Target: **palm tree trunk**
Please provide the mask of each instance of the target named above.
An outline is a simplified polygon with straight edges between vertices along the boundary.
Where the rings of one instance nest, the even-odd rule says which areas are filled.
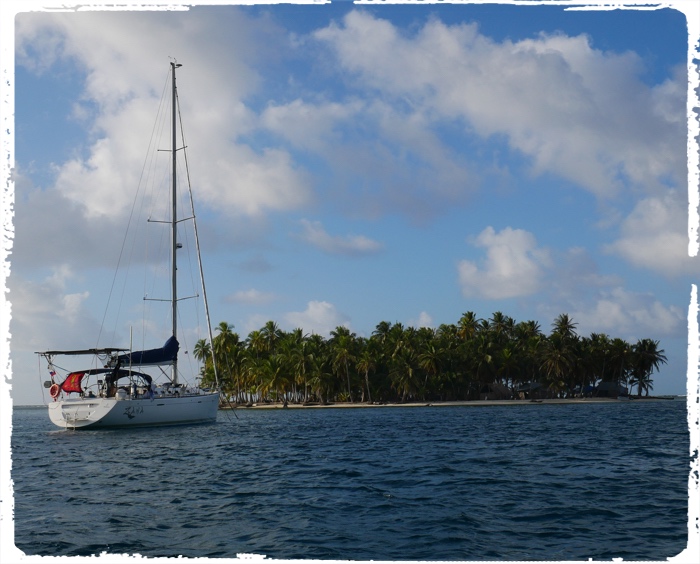
[[[369,384],[368,374],[369,370],[366,370],[365,373],[365,379],[367,390],[369,403],[372,403],[371,394]]]
[[[347,357],[345,359],[345,364],[347,383],[348,387],[349,403],[353,403],[352,391],[351,390],[349,374],[349,370],[348,366]]]

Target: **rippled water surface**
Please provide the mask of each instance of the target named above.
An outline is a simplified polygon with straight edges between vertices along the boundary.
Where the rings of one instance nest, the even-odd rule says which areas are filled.
[[[238,417],[220,411],[217,424],[188,427],[103,431],[61,431],[51,425],[44,409],[15,409],[12,439],[16,545],[29,555],[86,555],[103,553],[139,553],[146,556],[234,557],[239,553],[255,553],[285,559],[400,560],[571,560],[592,559],[658,560],[679,554],[687,545],[689,442],[684,402],[676,400],[600,404],[297,410],[237,410]]]

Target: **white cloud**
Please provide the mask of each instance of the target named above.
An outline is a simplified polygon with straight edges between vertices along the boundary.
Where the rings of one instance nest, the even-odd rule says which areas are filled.
[[[317,221],[313,222],[303,219],[301,222],[302,228],[301,239],[314,246],[330,254],[357,255],[373,254],[378,252],[383,249],[383,245],[376,241],[361,235],[332,236],[326,232],[321,223]]]
[[[115,233],[115,227],[111,217],[96,221],[84,217],[81,205],[70,200],[53,190],[38,190],[21,171],[15,171],[15,205],[13,221],[15,232],[12,257],[13,270],[20,268],[42,269],[49,267],[58,269],[65,268],[65,262],[69,260],[73,269],[89,266],[113,266],[113,262],[118,255],[121,238],[125,226],[120,226]]]
[[[571,248],[557,257],[557,267],[549,272],[546,282],[547,300],[538,300],[536,308],[542,318],[552,320],[562,312],[568,313],[578,325],[578,334],[586,336],[592,333],[602,333],[632,341],[641,338],[682,338],[686,333],[685,312],[687,305],[676,299],[668,303],[669,295],[626,289],[627,279],[617,274],[600,273],[595,260],[582,248]]]
[[[421,328],[425,327],[428,328],[433,327],[433,319],[431,315],[426,312],[422,310],[416,320],[408,320],[408,326],[412,327]]]
[[[593,301],[592,305],[580,310],[571,311],[572,318],[579,323],[579,333],[601,332],[631,340],[649,337],[656,338],[673,336],[678,337],[686,332],[684,309],[674,305],[664,305],[651,294],[631,292],[617,286],[608,291],[602,291]]]
[[[447,207],[462,203],[476,188],[478,180],[464,156],[449,146],[435,131],[436,125],[432,117],[415,110],[406,110],[376,98],[369,101],[352,98],[341,103],[323,101],[311,102],[298,99],[286,104],[270,105],[261,116],[261,123],[296,149],[322,159],[332,174],[318,193],[344,210],[370,217],[398,210],[410,217],[420,221],[430,218]]]
[[[640,200],[631,213],[623,222],[621,228],[621,237],[616,241],[604,247],[607,252],[617,254],[635,266],[646,268],[668,276],[698,272],[698,259],[688,257],[688,245],[687,222],[688,211],[678,193],[669,191],[664,197],[656,197]]]
[[[243,326],[244,335],[247,337],[251,332],[259,330],[272,318],[263,314],[253,314],[247,318]]]
[[[629,182],[653,190],[660,189],[660,179],[681,183],[685,175],[684,124],[685,71],[650,89],[639,80],[641,61],[634,53],[607,53],[593,48],[586,36],[543,35],[535,39],[497,42],[481,34],[475,24],[447,25],[434,18],[411,34],[402,35],[393,24],[361,11],[350,11],[340,25],[333,24],[311,35],[326,48],[326,69],[334,66],[352,83],[355,94],[339,101],[327,88],[290,101],[270,99],[259,115],[246,102],[259,93],[264,81],[253,62],[274,50],[290,51],[289,36],[274,28],[271,18],[255,19],[231,8],[223,19],[218,11],[201,10],[196,17],[179,13],[126,13],[21,14],[18,18],[17,60],[39,73],[51,64],[74,60],[85,72],[83,99],[76,110],[92,133],[92,142],[66,163],[58,163],[58,189],[92,216],[111,216],[127,209],[136,186],[156,105],[167,70],[161,53],[176,52],[181,63],[180,87],[196,191],[202,202],[226,214],[255,216],[304,208],[319,195],[346,211],[374,217],[397,211],[421,221],[464,201],[480,183],[480,172],[493,166],[452,148],[439,132],[444,125],[461,127],[470,143],[502,136],[515,148],[529,156],[534,173],[553,172],[603,196]],[[300,165],[307,154],[319,159],[332,178]],[[231,55],[245,51],[245,60]],[[127,28],[131,41],[122,41]],[[295,45],[308,46],[306,38]]]
[[[543,292],[534,298],[537,302],[536,308],[545,319],[553,319],[562,312],[568,312],[591,308],[603,291],[607,292],[612,288],[625,286],[625,278],[618,273],[612,273],[608,271],[601,272],[596,256],[591,254],[587,249],[580,247],[574,247],[561,251],[552,251],[551,255],[553,267],[547,270],[546,275],[543,279]],[[539,297],[546,294],[547,299],[543,300]]]
[[[225,297],[224,301],[231,303],[236,303],[258,305],[268,303],[275,300],[276,296],[274,293],[264,292],[254,289],[250,289],[243,291],[239,291]]]
[[[41,281],[37,282],[23,279],[15,272],[8,278],[9,298],[14,313],[10,323],[13,357],[18,353],[34,352],[41,350],[67,348],[84,348],[88,342],[93,344],[99,331],[99,325],[86,306],[86,301],[89,297],[89,291],[74,292],[67,288],[67,281],[74,277],[67,267],[60,267]]]
[[[628,182],[656,190],[669,178],[681,185],[685,176],[684,77],[682,71],[662,86],[651,90],[638,78],[642,70],[641,60],[633,52],[609,53],[594,49],[586,36],[542,35],[536,39],[496,42],[479,33],[477,24],[447,25],[434,18],[411,36],[401,34],[391,23],[361,11],[352,11],[343,20],[342,25],[334,24],[316,32],[315,37],[334,50],[347,79],[373,89],[436,119],[462,120],[467,131],[474,130],[483,138],[505,134],[511,145],[531,158],[535,173],[553,172],[580,185],[600,196],[608,195]]]
[[[261,115],[261,125],[290,142],[295,146],[321,153],[326,152],[329,147],[336,146],[343,141],[343,134],[337,129],[338,124],[343,124],[359,118],[366,109],[366,104],[358,100],[353,100],[343,103],[321,101],[315,104],[301,99],[297,99],[285,104],[270,104]]]
[[[306,310],[299,312],[290,312],[284,315],[284,320],[289,329],[298,328],[302,328],[305,333],[315,333],[327,338],[331,331],[340,326],[350,327],[350,321],[348,316],[339,312],[333,304],[325,301],[309,301]]]
[[[70,119],[85,129],[89,139],[56,165],[57,186],[25,191],[17,184],[11,285],[13,351],[85,344],[100,328],[86,309],[105,274],[100,270],[118,255],[123,216],[131,204],[159,96],[165,82],[169,53],[185,64],[178,75],[195,195],[214,212],[204,242],[228,253],[215,267],[235,266],[265,276],[273,266],[259,254],[246,262],[239,249],[272,251],[286,211],[329,208],[346,217],[376,217],[398,214],[421,220],[465,202],[490,166],[510,172],[503,141],[527,157],[534,173],[555,174],[604,197],[622,188],[631,188],[619,199],[635,209],[623,222],[618,240],[604,248],[637,266],[672,275],[697,272],[697,262],[687,258],[686,210],[681,188],[685,183],[685,69],[653,88],[639,81],[641,61],[635,54],[597,51],[586,37],[542,36],[524,41],[492,41],[471,24],[448,25],[435,20],[404,33],[389,22],[358,11],[314,35],[324,48],[304,37],[300,43],[315,49],[293,53],[303,65],[314,55],[313,79],[334,68],[351,89],[310,82],[291,66],[281,76],[268,70],[271,51],[284,68],[289,35],[270,28],[275,17],[250,18],[252,11],[200,9],[185,13],[27,13],[17,16],[17,61],[38,74],[49,69],[71,82],[84,75]],[[624,274],[597,273],[593,254],[587,266],[572,249],[568,268],[550,269],[549,253],[525,230],[487,228],[473,241],[484,260],[470,256],[459,264],[459,280],[465,295],[494,299],[532,295],[544,288],[570,312],[582,327],[618,334],[646,329],[641,336],[683,332],[682,311],[665,300],[624,290]],[[330,254],[359,255],[381,252],[383,244],[364,235],[340,233],[326,218],[323,223],[303,220],[301,238]],[[304,311],[248,318],[249,329],[260,329],[271,317],[324,335],[350,320],[327,301],[311,301]],[[229,296],[229,300],[262,305],[275,296],[250,289]],[[276,280],[283,280],[288,267],[275,263]],[[422,311],[415,325],[430,325],[433,319]],[[70,259],[72,269],[45,273]],[[86,283],[71,278],[73,272],[84,274]],[[29,273],[42,276],[31,283]]]
[[[56,163],[57,177],[56,188],[69,199],[83,206],[88,217],[105,217],[127,212],[137,188],[160,97],[169,66],[162,53],[176,53],[183,66],[178,75],[179,95],[197,196],[214,209],[236,215],[255,215],[298,208],[312,197],[306,176],[286,151],[274,146],[252,148],[239,140],[256,128],[257,116],[241,101],[255,92],[260,82],[256,72],[231,55],[254,39],[266,43],[276,43],[274,30],[266,20],[249,20],[238,10],[230,9],[224,22],[214,11],[202,11],[196,19],[185,13],[163,12],[155,14],[146,12],[49,14],[19,14],[17,29],[18,61],[40,71],[51,63],[75,61],[86,77],[80,106],[73,113],[82,116],[92,139],[80,154],[63,163]],[[210,72],[214,68],[227,70],[223,72]],[[228,47],[222,50],[221,41]]]
[[[486,250],[486,257],[481,268],[473,261],[463,260],[458,263],[459,281],[463,295],[482,297],[488,299],[500,299],[531,295],[540,290],[544,271],[551,265],[548,251],[537,247],[535,237],[529,232],[508,227],[497,233],[490,225],[475,238],[473,245]]]

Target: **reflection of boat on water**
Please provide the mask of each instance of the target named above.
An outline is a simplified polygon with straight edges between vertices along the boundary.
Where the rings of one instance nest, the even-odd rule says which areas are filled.
[[[60,351],[48,351],[37,353],[46,359],[51,377],[45,384],[52,399],[48,406],[49,417],[56,426],[67,428],[93,428],[201,423],[216,420],[220,391],[181,384],[178,377],[178,357],[179,345],[177,337],[178,306],[177,281],[177,250],[182,247],[177,238],[177,225],[184,219],[178,219],[176,206],[177,196],[176,172],[177,134],[177,103],[175,71],[180,65],[171,62],[172,100],[172,155],[171,218],[166,222],[170,227],[170,270],[171,296],[166,301],[170,302],[172,319],[172,334],[161,348],[138,351],[116,348],[100,348]],[[74,371],[63,370],[54,362],[57,356],[92,356],[98,367]],[[140,370],[144,366],[170,366],[172,370],[170,380],[159,385],[152,376]],[[201,276],[207,324],[210,328],[206,297]],[[190,219],[194,223],[194,213]]]

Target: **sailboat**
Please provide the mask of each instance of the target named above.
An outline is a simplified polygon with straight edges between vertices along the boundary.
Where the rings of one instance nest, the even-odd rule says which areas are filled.
[[[178,355],[180,346],[177,338],[178,302],[177,251],[182,245],[177,241],[178,223],[186,219],[178,219],[176,174],[177,168],[177,90],[175,73],[180,64],[171,61],[170,75],[172,91],[172,159],[171,218],[167,222],[170,227],[170,271],[171,294],[169,300],[172,314],[172,334],[162,347],[136,351],[126,348],[108,347],[73,350],[51,350],[36,353],[46,360],[51,379],[43,383],[49,392],[48,412],[50,420],[59,427],[71,429],[89,429],[202,423],[216,421],[220,398],[219,389],[187,385],[180,382],[178,371]],[[80,370],[61,370],[56,359],[65,356],[92,356],[92,367]],[[161,373],[167,375],[163,368],[170,366],[171,374],[164,383],[160,383],[151,375],[143,371],[143,367],[158,367]],[[208,328],[209,342],[213,342],[200,259],[200,276]],[[195,224],[194,232],[199,259],[198,237]],[[219,380],[214,366],[215,381]],[[188,219],[194,221],[194,214]]]

